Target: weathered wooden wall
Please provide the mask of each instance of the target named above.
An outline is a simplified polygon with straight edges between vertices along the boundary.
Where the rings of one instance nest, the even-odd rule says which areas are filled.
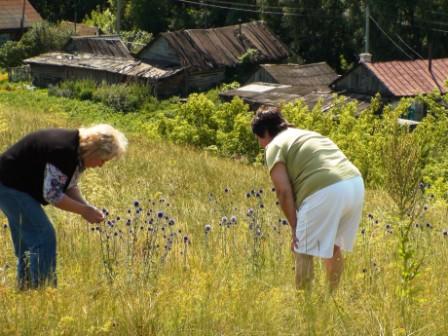
[[[379,93],[383,96],[388,97],[392,95],[390,91],[364,66],[358,66],[352,71],[343,78],[334,83],[332,87],[334,90],[338,91],[362,94],[374,96],[375,94]]]

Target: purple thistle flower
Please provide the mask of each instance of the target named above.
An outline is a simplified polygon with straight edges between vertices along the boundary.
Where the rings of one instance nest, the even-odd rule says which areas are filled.
[[[205,226],[204,224],[204,228],[205,234],[207,234],[212,230],[212,226],[210,224],[206,224]]]
[[[233,217],[232,215],[230,221],[232,224],[236,224],[237,222],[237,218],[234,214]]]
[[[158,219],[159,218],[163,218],[164,216],[164,215],[163,211],[158,211],[157,214]]]
[[[247,212],[247,216],[252,216],[254,213],[254,209],[253,208],[249,208]]]
[[[220,224],[221,222],[221,225],[225,224],[229,221],[228,220],[227,216],[223,216],[221,219]]]

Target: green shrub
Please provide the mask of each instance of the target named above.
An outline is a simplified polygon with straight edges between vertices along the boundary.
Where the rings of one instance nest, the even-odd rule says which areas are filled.
[[[116,84],[110,85],[103,83],[94,91],[92,98],[95,101],[100,102],[118,111],[125,112],[130,112],[138,110],[150,97],[150,88],[146,86],[138,84]]]
[[[83,100],[89,100],[93,98],[93,93],[96,89],[96,83],[92,80],[85,79],[87,80],[67,81],[62,81],[59,85],[51,87],[48,91],[50,95],[72,98]]]
[[[70,29],[65,29],[44,21],[34,24],[32,28],[23,35],[20,41],[8,41],[0,47],[0,67],[12,67],[20,65],[24,59],[38,55],[50,51],[61,50],[70,37],[71,33]]]

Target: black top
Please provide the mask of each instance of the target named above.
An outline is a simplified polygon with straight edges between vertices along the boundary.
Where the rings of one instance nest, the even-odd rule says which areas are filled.
[[[49,204],[43,197],[43,190],[45,166],[48,163],[52,164],[68,177],[64,190],[66,190],[79,162],[79,156],[78,152],[79,144],[79,131],[71,129],[45,129],[29,134],[5,151],[0,157],[0,182],[6,186],[27,193],[43,205]]]

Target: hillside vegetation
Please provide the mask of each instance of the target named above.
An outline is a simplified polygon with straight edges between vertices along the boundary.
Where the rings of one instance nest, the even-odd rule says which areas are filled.
[[[299,103],[285,108],[288,118],[300,125],[316,129],[332,136],[370,177],[365,210],[354,253],[347,255],[346,269],[340,289],[334,295],[328,292],[322,266],[316,262],[316,281],[311,295],[294,289],[293,257],[289,250],[289,231],[277,206],[266,169],[258,164],[248,164],[218,156],[213,152],[168,142],[151,128],[151,118],[135,114],[119,114],[100,104],[48,96],[45,90],[30,91],[16,87],[0,90],[0,152],[29,131],[44,127],[77,127],[99,121],[112,123],[127,133],[130,140],[129,152],[124,159],[106,164],[102,169],[87,171],[81,182],[81,188],[87,200],[108,212],[108,220],[100,225],[89,225],[81,218],[47,207],[57,231],[59,287],[21,293],[15,289],[15,259],[6,219],[0,216],[0,335],[446,335],[448,331],[448,304],[445,262],[448,257],[448,207],[443,198],[445,183],[440,164],[446,155],[442,133],[446,117],[439,113],[436,121],[424,123],[420,131],[409,133],[395,126],[394,122],[371,117],[371,129],[390,127],[382,136],[357,125],[352,108],[341,108],[338,119],[318,118],[317,112],[304,115]],[[405,188],[401,178],[421,184],[418,190]],[[422,169],[431,181],[431,186],[420,180]],[[390,110],[391,121],[400,110]],[[376,134],[381,141],[377,143],[371,134]]]

